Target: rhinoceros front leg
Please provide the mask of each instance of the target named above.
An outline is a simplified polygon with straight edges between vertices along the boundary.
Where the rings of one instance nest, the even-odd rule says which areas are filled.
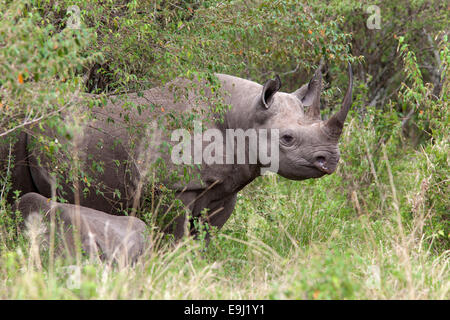
[[[172,224],[169,228],[169,232],[173,233],[176,240],[180,240],[183,236],[188,235],[189,231],[189,216],[191,216],[194,209],[194,206],[198,196],[198,192],[188,191],[190,192],[182,192],[176,196],[181,200],[185,207],[185,214],[176,217]]]
[[[207,205],[205,202],[200,202],[196,204],[195,210],[197,214],[203,212],[203,209],[208,209],[207,217],[202,217],[200,218],[203,222],[208,224],[210,226],[215,227],[220,230],[231,215],[235,207],[237,196],[237,194],[232,194],[222,199],[214,201],[210,201]],[[191,219],[191,226],[190,233],[195,236],[198,236],[198,231],[195,226]],[[210,229],[207,227],[205,238],[206,245],[208,245],[210,241],[211,237]]]
[[[210,214],[207,219],[210,224],[211,225],[218,228],[218,229],[222,228],[225,223],[231,215],[236,205],[237,193],[215,203],[212,203],[211,206]]]
[[[220,229],[230,217],[234,209],[236,202],[237,194],[233,194],[225,198],[219,200],[213,201],[210,200],[207,193],[202,197],[200,192],[185,192],[177,196],[182,201],[186,208],[186,213],[176,218],[172,226],[171,231],[174,235],[175,239],[179,240],[186,235],[192,235],[196,236],[199,231],[194,228],[193,217],[199,217],[205,208],[208,210],[208,216],[202,220],[210,225]],[[210,236],[208,230],[206,237],[208,243]]]
[[[44,222],[49,223],[51,219],[51,214],[55,212],[56,231],[58,236],[62,237],[62,241],[66,243],[69,250],[72,254],[75,247],[75,240],[78,232],[81,246],[83,250],[89,254],[93,254],[100,253],[101,258],[111,259],[127,263],[135,261],[138,256],[144,251],[146,224],[138,218],[127,216],[113,216],[100,211],[80,206],[55,202],[37,193],[28,193],[21,197],[17,204],[17,208],[22,214],[26,222],[30,220],[36,213],[42,217]]]

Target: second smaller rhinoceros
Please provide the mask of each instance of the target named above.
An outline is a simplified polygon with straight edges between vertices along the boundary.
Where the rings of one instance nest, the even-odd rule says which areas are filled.
[[[64,204],[52,201],[45,197],[36,193],[28,193],[21,198],[17,204],[17,208],[22,214],[28,228],[37,227],[30,225],[34,223],[43,223],[45,226],[47,242],[49,238],[51,217],[54,216],[55,226],[55,234],[60,246],[61,251],[67,249],[71,255],[75,252],[76,239],[79,235],[81,249],[89,255],[98,255],[102,258],[108,260],[113,260],[124,263],[134,262],[137,258],[143,252],[146,238],[146,224],[138,218],[127,216],[113,216],[97,210],[70,204]]]

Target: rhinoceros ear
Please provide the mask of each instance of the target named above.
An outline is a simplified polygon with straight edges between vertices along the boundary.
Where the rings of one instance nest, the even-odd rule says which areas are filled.
[[[324,68],[324,64],[323,60],[322,60],[312,79],[311,79],[309,83],[304,85],[293,93],[302,103],[305,107],[309,107],[306,113],[309,118],[316,120],[320,119],[320,97],[322,85],[322,69]]]
[[[261,97],[261,102],[263,106],[267,109],[269,108],[272,102],[274,94],[280,90],[281,86],[281,82],[280,78],[277,74],[274,79],[270,79],[268,80],[264,83],[262,92]]]

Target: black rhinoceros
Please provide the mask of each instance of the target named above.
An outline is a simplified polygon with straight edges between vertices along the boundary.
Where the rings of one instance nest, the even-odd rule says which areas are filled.
[[[281,84],[279,76],[262,84],[229,75],[217,74],[220,85],[219,95],[230,109],[226,111],[222,119],[213,112],[201,113],[206,110],[212,110],[207,100],[202,100],[198,90],[192,90],[190,81],[177,79],[164,86],[128,95],[126,101],[111,96],[105,106],[91,109],[93,116],[76,137],[67,138],[58,133],[57,128],[50,128],[43,134],[76,151],[76,158],[84,175],[77,178],[76,184],[63,177],[58,180],[59,186],[53,192],[71,203],[81,207],[83,217],[88,217],[91,212],[95,219],[84,219],[84,226],[78,225],[82,232],[92,228],[91,234],[100,239],[106,238],[102,226],[110,224],[109,236],[124,237],[120,230],[129,230],[130,221],[117,219],[110,215],[142,204],[142,193],[148,185],[154,183],[150,168],[157,161],[164,166],[167,176],[179,176],[187,173],[180,161],[184,159],[193,174],[190,179],[167,179],[160,177],[157,184],[173,191],[186,208],[186,214],[174,218],[169,230],[179,239],[188,229],[189,219],[198,217],[206,212],[205,222],[220,229],[230,216],[235,206],[237,193],[261,174],[265,169],[274,171],[286,178],[297,180],[322,177],[335,171],[339,158],[338,141],[343,129],[345,120],[352,103],[352,72],[349,64],[349,84],[340,110],[326,121],[321,120],[319,105],[322,81],[322,64],[309,83],[291,93],[280,92]],[[12,170],[12,190],[20,190],[26,201],[19,204],[19,208],[28,215],[30,208],[49,209],[42,197],[51,197],[55,179],[52,173],[57,166],[36,145],[32,128],[22,132],[12,151],[16,164]],[[192,113],[200,115],[203,127],[199,133],[191,128],[180,133],[173,140],[177,120],[187,118]],[[265,146],[267,154],[256,151],[248,144],[238,150],[240,146],[252,137],[252,132],[256,137],[259,146]],[[1,170],[5,171],[9,151],[7,145],[2,145],[0,150]],[[60,204],[59,209],[65,213],[65,222],[76,213],[72,206]],[[133,220],[131,231],[142,232],[142,225]],[[206,161],[201,152],[206,150],[210,161]],[[190,135],[184,138],[184,144],[179,142],[184,133]],[[173,123],[160,121],[163,115]],[[59,162],[70,161],[65,155]],[[213,138],[215,145],[207,150]],[[170,146],[164,150],[162,141]],[[200,161],[195,159],[200,149]],[[186,150],[192,151],[192,155],[186,155]],[[128,243],[135,252],[140,251]],[[97,243],[102,248],[102,240]],[[66,115],[68,122],[71,115]],[[225,151],[229,154],[218,154]]]

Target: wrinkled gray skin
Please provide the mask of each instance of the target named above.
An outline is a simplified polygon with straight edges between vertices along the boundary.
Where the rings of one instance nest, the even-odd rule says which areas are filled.
[[[321,177],[334,172],[339,160],[338,141],[351,103],[352,89],[352,72],[349,64],[349,85],[340,110],[325,122],[321,120],[319,107],[322,78],[322,64],[309,83],[292,93],[280,92],[281,83],[278,76],[262,85],[244,79],[222,74],[217,74],[225,102],[232,107],[225,115],[224,122],[216,121],[203,124],[204,128],[217,128],[224,134],[225,129],[279,129],[279,174],[289,179],[298,180]],[[100,239],[105,237],[102,227],[107,222],[116,227],[116,237],[122,237],[120,230],[126,228],[127,223],[107,214],[117,214],[119,209],[137,206],[141,203],[141,188],[149,184],[145,175],[148,165],[158,157],[163,158],[169,171],[181,169],[172,163],[168,152],[159,152],[155,146],[166,140],[173,145],[179,142],[170,142],[170,133],[157,129],[156,121],[163,112],[145,110],[139,115],[135,110],[129,113],[130,121],[136,130],[127,130],[123,118],[123,101],[112,99],[106,107],[93,109],[96,119],[82,130],[82,135],[70,141],[74,149],[79,151],[80,162],[85,170],[105,185],[90,188],[88,195],[77,198],[70,185],[64,186],[66,200],[70,203],[78,203],[82,208],[83,216],[96,215],[96,220],[85,219]],[[262,164],[226,164],[202,165],[199,170],[201,180],[193,179],[188,183],[167,181],[166,186],[177,192],[177,197],[188,207],[191,216],[198,217],[205,208],[209,209],[208,224],[221,228],[230,216],[235,206],[237,193],[248,184],[260,175]],[[22,134],[12,151],[17,164],[12,171],[13,190],[21,190],[22,194],[33,192],[46,197],[52,197],[52,181],[49,174],[52,170],[45,157],[32,148],[33,134],[31,129]],[[141,96],[134,94],[128,95],[128,100],[140,105],[154,104],[164,108],[164,114],[173,111],[186,114],[196,105],[207,109],[207,104],[198,101],[192,92],[187,96],[174,102],[172,86],[185,87],[187,82],[183,80],[176,80],[166,86],[145,91]],[[189,220],[182,216],[176,219],[170,230],[179,240],[184,234]],[[41,204],[42,200],[37,194],[26,197],[28,205],[18,206],[26,211],[30,207],[35,208],[34,202]],[[8,150],[7,146],[0,146],[0,161],[4,171]],[[98,172],[90,170],[93,161],[102,162],[104,171]],[[120,200],[112,195],[115,189],[121,192]],[[96,195],[96,188],[103,192],[104,196]],[[63,212],[74,208],[61,206]],[[78,190],[86,188],[82,180]],[[140,123],[148,124],[147,128],[141,129]],[[46,135],[57,136],[49,130]],[[59,136],[58,141],[69,143]],[[115,122],[107,121],[108,117],[113,118]]]

